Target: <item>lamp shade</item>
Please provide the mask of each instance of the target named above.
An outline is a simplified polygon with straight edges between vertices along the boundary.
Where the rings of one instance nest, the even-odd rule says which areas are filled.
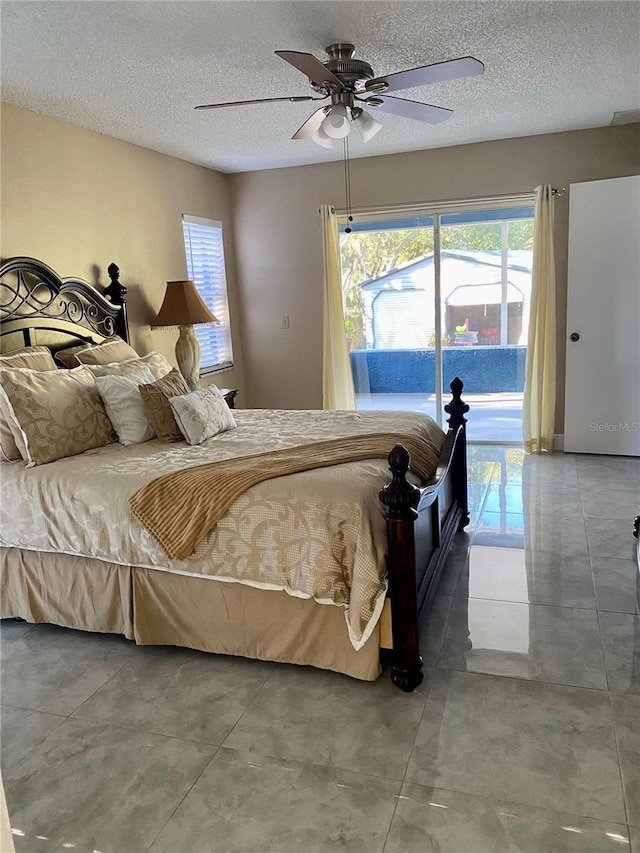
[[[167,288],[162,305],[152,327],[173,326],[184,326],[205,323],[213,323],[220,324],[218,320],[205,304],[191,280],[167,281]]]

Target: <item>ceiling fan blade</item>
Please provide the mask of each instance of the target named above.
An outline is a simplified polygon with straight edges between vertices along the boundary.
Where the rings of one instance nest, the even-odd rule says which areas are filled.
[[[310,96],[292,96],[288,97],[279,97],[247,100],[221,103],[196,106],[194,109],[198,110],[213,109],[224,107],[229,107],[281,101],[300,102],[304,102],[318,100],[324,100],[324,98],[317,98]]]
[[[343,82],[323,65],[316,57],[309,53],[293,51],[276,51],[274,53],[307,76],[313,84],[318,86],[327,85],[341,90],[345,88]]]
[[[474,57],[468,56],[406,70],[368,80],[364,88],[368,91],[382,91],[387,92],[416,87],[428,84],[443,82],[483,74],[485,65]],[[382,84],[387,84],[383,90]]]
[[[302,139],[311,138],[319,129],[326,115],[328,109],[326,106],[315,111],[310,117],[296,132],[291,139]]]
[[[369,104],[370,108],[387,113],[401,116],[432,124],[438,123],[447,119],[453,114],[453,110],[400,98],[388,96],[376,95],[375,99],[382,102],[379,104]]]

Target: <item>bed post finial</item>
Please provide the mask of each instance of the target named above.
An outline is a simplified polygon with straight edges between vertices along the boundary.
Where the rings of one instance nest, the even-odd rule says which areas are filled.
[[[396,445],[389,454],[389,464],[393,478],[391,483],[381,489],[379,496],[385,507],[384,513],[387,529],[388,554],[387,561],[391,607],[393,646],[391,672],[392,682],[405,692],[412,692],[423,680],[422,666],[423,662],[419,652],[419,639],[417,597],[415,578],[415,545],[414,520],[418,517],[417,508],[420,497],[420,490],[407,481],[406,476],[410,468],[410,454],[404,446]]]
[[[406,476],[410,468],[410,453],[403,445],[395,445],[389,454],[388,458],[390,470],[393,476],[392,482],[382,488],[379,495],[381,501],[385,506],[385,517],[402,519],[407,518],[412,520],[417,517],[416,509],[420,496],[420,490],[407,481]]]
[[[121,306],[121,310],[115,321],[116,333],[128,343],[129,337],[126,300],[127,288],[119,282],[120,268],[113,262],[108,266],[107,271],[111,281],[109,286],[105,290],[105,294],[113,304]]]
[[[469,405],[461,399],[464,384],[459,377],[455,377],[450,384],[452,396],[452,401],[443,407],[450,416],[447,420],[451,431],[461,428],[461,446],[456,455],[456,465],[455,480],[458,492],[456,496],[462,510],[458,529],[462,530],[468,525],[470,520],[468,508],[467,477],[466,428],[467,419],[464,415],[469,412]]]
[[[463,382],[459,377],[455,377],[450,384],[450,389],[452,394],[452,398],[451,402],[445,405],[444,409],[450,416],[446,421],[452,429],[461,426],[466,429],[467,419],[463,416],[469,412],[469,405],[463,402],[461,397],[464,386]]]

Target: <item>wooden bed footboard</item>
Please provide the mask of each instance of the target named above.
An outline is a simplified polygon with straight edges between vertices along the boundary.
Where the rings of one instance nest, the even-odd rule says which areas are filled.
[[[410,453],[401,445],[396,445],[389,454],[389,466],[394,479],[379,492],[387,527],[387,562],[393,645],[391,664],[391,678],[394,684],[407,693],[412,691],[423,681],[422,662],[419,645],[420,632],[435,594],[455,534],[469,523],[467,494],[466,415],[470,408],[461,398],[463,383],[457,376],[451,383],[452,401],[445,406],[449,427],[441,452],[438,466],[431,482],[420,490],[405,478],[410,468]]]

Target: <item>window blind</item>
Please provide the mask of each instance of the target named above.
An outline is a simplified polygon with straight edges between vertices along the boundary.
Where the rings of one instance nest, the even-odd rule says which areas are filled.
[[[204,302],[221,324],[199,324],[194,326],[195,334],[201,348],[201,371],[205,373],[233,366],[233,362],[225,271],[222,222],[191,216],[183,215],[182,219],[188,275],[195,285]]]

